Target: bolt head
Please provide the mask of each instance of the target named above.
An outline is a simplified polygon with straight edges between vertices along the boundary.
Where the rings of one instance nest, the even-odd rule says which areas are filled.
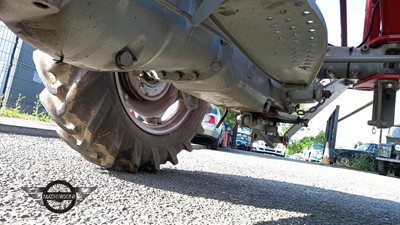
[[[247,75],[248,79],[252,80],[251,79],[254,77],[254,72],[252,71],[253,72],[249,72]]]
[[[190,80],[197,80],[198,76],[199,75],[195,72],[191,72],[187,74]]]
[[[136,60],[136,59],[127,49],[123,49],[117,54],[116,59],[116,63],[119,68],[123,69],[127,69],[131,66],[133,65]]]
[[[214,70],[216,72],[220,70],[221,66],[219,62],[214,62],[211,67],[213,71]]]
[[[332,92],[328,90],[324,90],[323,95],[325,98],[330,98],[332,96]]]
[[[364,44],[361,48],[362,49],[360,50],[365,52],[369,50],[369,45]]]
[[[176,71],[177,72],[172,72],[168,74],[168,78],[174,80],[180,80],[182,76],[181,73]]]
[[[157,74],[159,78],[160,79],[164,79],[166,77],[167,73],[164,71],[159,72],[161,73],[157,73]]]

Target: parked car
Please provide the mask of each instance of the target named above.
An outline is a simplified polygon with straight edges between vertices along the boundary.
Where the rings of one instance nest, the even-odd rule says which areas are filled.
[[[213,105],[211,105],[211,112],[206,114],[205,115],[202,121],[202,126],[204,130],[204,132],[200,134],[196,134],[194,138],[192,139],[192,143],[200,144],[205,145],[209,148],[215,150],[217,150],[218,147],[222,141],[222,136],[223,138],[222,132],[224,124],[221,124],[221,126],[217,128],[216,126],[220,120],[221,119],[221,115],[217,107]]]
[[[321,161],[323,156],[324,146],[323,144],[317,143],[318,144],[313,144],[308,148],[303,151],[304,160],[312,162],[311,161],[319,162]]]
[[[338,163],[346,166],[350,166],[352,161],[355,155],[364,154],[368,155],[369,156],[374,160],[378,148],[378,144],[372,143],[367,143],[360,145],[358,148],[354,149],[334,149],[333,152],[333,157],[332,162],[334,163]]]
[[[246,134],[244,134],[238,133],[236,139],[236,149],[246,150],[249,151],[251,147],[250,136]]]
[[[280,143],[274,148],[271,147],[265,144],[267,143],[263,142],[265,141],[259,140],[252,143],[251,150],[253,151],[265,153],[272,154],[284,157],[286,154],[286,149],[284,145]]]

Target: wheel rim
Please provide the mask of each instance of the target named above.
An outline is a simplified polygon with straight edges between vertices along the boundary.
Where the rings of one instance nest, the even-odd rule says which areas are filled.
[[[180,127],[188,118],[190,111],[186,107],[179,92],[174,86],[169,83],[157,80],[157,73],[154,71],[132,71],[134,72],[122,73],[115,73],[116,83],[117,88],[120,99],[125,110],[132,121],[140,128],[146,132],[155,135],[164,135],[172,132]]]
[[[344,165],[348,166],[350,163],[349,159],[345,157],[341,157],[339,160],[339,163]]]

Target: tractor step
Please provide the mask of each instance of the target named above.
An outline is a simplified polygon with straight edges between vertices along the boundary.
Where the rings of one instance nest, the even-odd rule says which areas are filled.
[[[240,0],[227,0],[218,6],[209,17],[248,58],[262,70],[276,79],[285,85],[295,87],[308,87],[312,82],[322,65],[327,49],[327,34],[324,20],[314,0],[248,0],[244,1]]]

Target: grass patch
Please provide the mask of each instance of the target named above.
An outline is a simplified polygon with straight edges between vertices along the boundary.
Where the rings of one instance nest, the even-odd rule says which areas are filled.
[[[14,107],[4,107],[0,109],[0,116],[10,117],[23,119],[40,121],[45,122],[54,122],[48,115],[46,111],[42,110],[41,111],[42,105],[39,100],[38,96],[36,96],[36,99],[34,107],[32,114],[27,113],[22,111],[21,108],[22,102],[25,97],[20,94],[19,94],[18,98],[15,103]]]
[[[375,160],[370,156],[365,154],[358,154],[354,156],[354,157],[351,164],[351,167],[356,169],[359,170],[370,172],[376,172]]]

